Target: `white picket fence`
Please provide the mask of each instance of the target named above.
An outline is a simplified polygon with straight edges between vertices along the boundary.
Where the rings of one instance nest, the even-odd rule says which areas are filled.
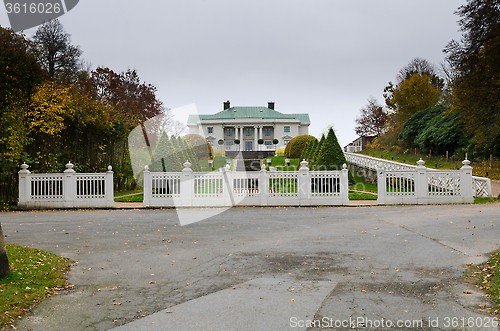
[[[41,174],[34,174],[29,171],[27,164],[20,165],[22,169],[18,172],[19,176],[19,197],[18,208],[23,209],[52,208],[93,208],[114,207],[113,186],[113,171],[110,165],[107,173],[76,173],[73,169],[73,164],[67,163],[65,173]]]
[[[357,165],[358,166],[375,171],[379,169],[383,169],[387,171],[401,171],[405,170],[416,171],[417,166],[410,165],[396,162],[359,154],[351,153],[344,153],[348,162],[348,163]],[[488,178],[472,176],[472,191],[474,197],[492,197],[491,180]],[[435,169],[427,168],[428,172],[436,172],[435,176],[439,178],[440,174],[448,173],[450,171],[444,171]]]
[[[307,161],[302,161],[300,171],[267,171],[263,165],[259,172],[243,172],[229,171],[228,167],[222,169],[218,172],[205,173],[193,172],[189,162],[184,163],[184,170],[180,173],[174,173],[150,172],[147,165],[144,171],[144,195],[143,206],[148,207],[190,207],[252,205],[259,206],[276,206],[280,205],[291,206],[322,205],[348,205],[348,172],[346,164],[342,171],[309,171]]]
[[[387,170],[380,168],[377,173],[378,195],[377,204],[434,204],[457,203],[474,203],[472,187],[472,167],[469,166],[470,161],[466,160],[463,161],[463,167],[459,170],[455,170],[437,171],[432,169],[427,169],[424,165],[424,161],[420,159],[416,168],[412,170]]]

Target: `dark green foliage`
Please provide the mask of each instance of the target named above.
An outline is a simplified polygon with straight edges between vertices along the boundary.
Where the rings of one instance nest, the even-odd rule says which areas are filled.
[[[155,172],[178,172],[182,170],[181,162],[176,151],[174,146],[170,140],[167,133],[163,133],[153,153],[153,159],[152,163],[150,167],[150,171]]]
[[[292,139],[287,145],[285,151],[285,157],[290,158],[300,158],[303,151],[306,146],[307,143],[311,141],[317,140],[314,136],[308,135],[301,135]]]
[[[300,160],[307,160],[308,158],[308,154],[310,153],[311,149],[314,144],[314,141],[309,141],[311,142],[308,142],[302,152],[301,157],[300,155]]]
[[[418,147],[425,152],[432,150],[433,153],[440,154],[444,154],[448,151],[453,152],[459,148],[467,146],[467,142],[466,138],[462,132],[462,125],[459,117],[461,113],[447,113],[448,108],[444,106],[436,106],[418,112],[412,116],[405,122],[403,130],[399,137],[409,147]]]
[[[319,157],[317,161],[316,166],[321,168],[320,170],[341,170],[344,163],[347,164],[347,162],[334,132],[331,127],[322,147]]]
[[[321,139],[315,147],[310,156],[310,160],[311,160],[309,168],[311,169],[315,169],[312,167],[315,167],[319,158],[321,151],[322,148],[325,142],[326,137],[323,134],[321,138]]]

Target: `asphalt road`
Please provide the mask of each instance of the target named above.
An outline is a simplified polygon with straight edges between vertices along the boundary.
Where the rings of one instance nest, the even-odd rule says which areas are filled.
[[[76,287],[42,303],[28,316],[16,323],[18,330],[105,330],[114,328],[118,331],[137,330],[305,330],[314,325],[330,329],[395,330],[496,330],[492,318],[484,312],[491,304],[481,291],[460,279],[466,263],[484,263],[492,251],[500,249],[500,204],[478,205],[338,207],[326,208],[232,208],[206,220],[183,227],[178,224],[175,210],[107,210],[51,211],[0,213],[0,218],[7,242],[34,247],[68,257],[74,262],[67,280]],[[471,322],[488,324],[492,327],[471,327]],[[205,209],[194,209],[194,213],[206,213]]]

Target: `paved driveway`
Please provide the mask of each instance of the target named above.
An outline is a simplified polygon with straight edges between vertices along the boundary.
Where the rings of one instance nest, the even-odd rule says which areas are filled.
[[[401,330],[425,330],[458,329],[472,321],[492,324],[481,306],[490,304],[480,291],[460,280],[465,264],[486,262],[490,252],[500,248],[500,204],[483,205],[406,206],[394,207],[272,208],[233,208],[207,220],[182,227],[177,223],[175,210],[101,210],[1,213],[0,217],[7,242],[34,247],[68,257],[75,262],[68,278],[75,288],[40,304],[30,316],[18,322],[17,327],[22,330],[104,330],[116,327],[117,331],[136,330],[305,330],[314,325],[336,329]],[[205,209],[195,209],[195,213],[205,213]],[[390,323],[409,327],[390,327]],[[473,329],[496,330],[493,327]]]

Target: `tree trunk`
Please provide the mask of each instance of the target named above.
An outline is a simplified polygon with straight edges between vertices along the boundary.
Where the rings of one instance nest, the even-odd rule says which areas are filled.
[[[0,225],[0,278],[8,275],[10,271],[8,258],[6,248],[4,237],[1,225],[1,222]]]

